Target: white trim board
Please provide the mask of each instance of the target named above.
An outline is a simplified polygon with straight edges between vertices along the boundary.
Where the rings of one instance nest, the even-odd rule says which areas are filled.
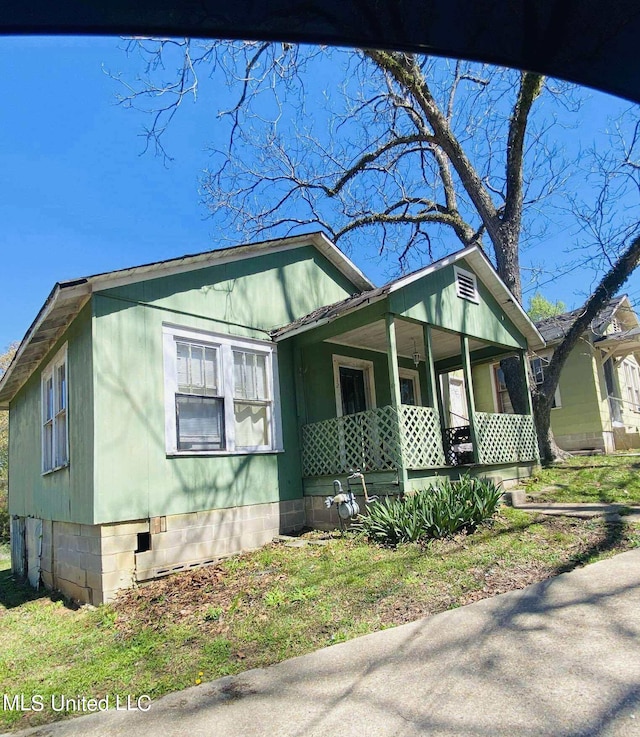
[[[365,401],[367,410],[376,408],[375,378],[374,373],[374,365],[372,361],[334,354],[333,353],[332,358],[334,385],[337,417],[343,417],[341,388],[339,371],[340,367],[359,369],[364,372],[365,390]]]

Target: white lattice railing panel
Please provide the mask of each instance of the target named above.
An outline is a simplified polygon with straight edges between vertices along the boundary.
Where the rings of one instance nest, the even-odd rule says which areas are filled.
[[[483,413],[478,411],[475,415],[475,428],[480,464],[496,464],[538,460],[538,448],[535,428],[532,415]]]
[[[428,407],[401,405],[401,412],[402,421],[401,431],[404,466],[409,469],[420,469],[445,466],[445,461],[439,415],[436,409]]]
[[[303,473],[305,477],[330,475],[349,472],[356,469],[364,471],[394,470],[400,465],[401,455],[400,431],[397,412],[391,405],[306,425],[302,429],[302,459]]]

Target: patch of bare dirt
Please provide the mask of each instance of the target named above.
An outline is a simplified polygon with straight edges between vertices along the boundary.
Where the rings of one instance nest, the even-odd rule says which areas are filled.
[[[519,589],[587,563],[602,551],[621,552],[634,544],[624,524],[610,524],[559,517],[539,517],[545,531],[536,533],[534,523],[520,533],[529,550],[537,549],[539,553],[516,552],[506,560],[493,560],[490,565],[475,567],[465,572],[472,574],[473,582],[461,592],[459,586],[441,581],[430,590],[422,590],[417,597],[407,594],[381,599],[375,605],[375,609],[362,615],[386,626],[393,626],[510,591]],[[142,627],[161,630],[168,624],[194,624],[213,635],[223,635],[229,631],[228,623],[234,614],[262,602],[266,592],[278,586],[286,585],[287,575],[276,565],[269,567],[250,562],[236,568],[220,563],[167,577],[134,589],[121,592],[113,605],[116,615],[115,625],[124,637],[134,634]],[[424,554],[446,557],[474,545],[473,536],[460,534],[450,539],[433,541],[428,544]],[[558,552],[557,556],[547,554],[550,533],[560,538],[552,545]],[[267,614],[259,614],[260,618],[267,619]],[[244,650],[238,657],[246,657]]]
[[[121,591],[112,606],[116,613],[116,628],[126,636],[131,635],[142,627],[161,629],[168,624],[178,624],[182,621],[202,620],[202,626],[220,633],[226,631],[225,618],[228,614],[250,605],[252,601],[263,598],[264,593],[285,577],[276,569],[245,570],[230,571],[218,563],[152,581],[137,588]]]

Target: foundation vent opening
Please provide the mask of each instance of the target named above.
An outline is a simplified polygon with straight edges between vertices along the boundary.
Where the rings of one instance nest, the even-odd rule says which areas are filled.
[[[142,532],[137,534],[137,548],[134,553],[140,553],[147,552],[151,550],[151,536],[150,532]]]

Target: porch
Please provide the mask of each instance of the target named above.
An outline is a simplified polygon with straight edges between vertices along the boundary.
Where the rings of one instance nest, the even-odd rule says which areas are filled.
[[[438,476],[457,477],[463,467],[473,473],[500,476],[505,480],[527,476],[539,457],[530,399],[525,414],[497,414],[496,385],[486,379],[502,359],[514,357],[521,367],[523,381],[528,382],[527,350],[545,345],[537,331],[479,249],[471,248],[376,290],[354,296],[309,315],[276,332],[274,340],[288,344],[295,375],[295,395],[301,455],[301,473],[307,504],[321,502],[320,496],[331,491],[332,481],[360,469],[374,485],[374,491],[400,491],[427,486],[427,478]]]
[[[304,478],[349,474],[356,469],[366,472],[394,471],[400,475],[403,469],[407,472],[467,465],[459,462],[461,453],[469,452],[475,459],[469,464],[488,465],[512,464],[537,460],[537,441],[532,415],[503,414],[482,412],[475,413],[473,430],[468,426],[460,426],[454,429],[442,428],[438,411],[430,407],[400,405],[400,407],[386,406],[302,426],[302,468]],[[475,451],[457,451],[451,438],[457,430],[475,437]]]
[[[476,473],[510,465],[512,475],[520,464],[534,465],[538,460],[537,442],[530,402],[528,414],[502,414],[485,410],[493,409],[493,387],[474,383],[474,372],[507,356],[517,356],[526,380],[526,351],[497,344],[388,313],[356,330],[338,332],[322,341],[322,350],[310,345],[300,356],[301,365],[314,360],[314,370],[305,367],[306,381],[299,386],[307,417],[323,412],[335,415],[300,424],[302,471],[306,496],[331,493],[333,479],[361,470],[377,492],[400,491],[424,486],[429,477],[447,475],[456,477],[463,469]],[[315,372],[333,376],[332,396],[321,388]],[[376,407],[376,398],[384,400]],[[477,378],[488,372],[480,370]]]

